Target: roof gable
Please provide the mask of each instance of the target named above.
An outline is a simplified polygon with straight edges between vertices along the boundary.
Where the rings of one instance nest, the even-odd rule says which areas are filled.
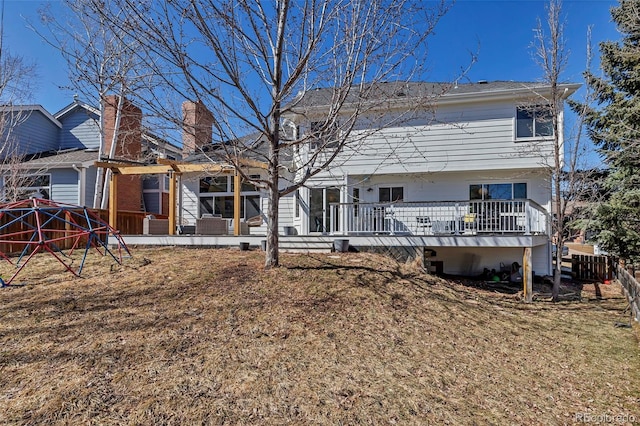
[[[61,129],[62,125],[59,120],[52,115],[39,104],[34,104],[32,105],[10,105],[0,106],[0,113],[22,113],[31,114],[35,112],[42,115],[56,126]]]
[[[53,115],[59,120],[64,119],[65,116],[73,112],[78,109],[83,109],[90,113],[100,116],[100,110],[92,106],[87,103],[80,101],[74,99],[74,101],[61,109]]]

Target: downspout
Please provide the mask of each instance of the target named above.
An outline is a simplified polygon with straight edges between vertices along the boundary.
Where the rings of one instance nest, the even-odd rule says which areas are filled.
[[[78,173],[78,206],[85,206],[86,202],[86,187],[85,189],[86,181],[86,167],[79,167],[75,164],[72,164],[72,168]]]

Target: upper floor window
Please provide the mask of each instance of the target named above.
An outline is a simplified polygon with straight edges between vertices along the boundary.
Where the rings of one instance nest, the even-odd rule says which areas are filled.
[[[338,136],[339,138],[338,126],[338,122],[328,123],[320,121],[316,122],[311,122],[309,130],[311,137],[310,150],[316,150],[322,148],[335,148],[339,143]]]
[[[200,193],[221,192],[232,192],[228,188],[228,176],[209,176],[200,179]]]
[[[516,137],[521,138],[544,137],[553,136],[553,128],[552,113],[548,107],[540,106],[532,106],[528,107],[517,107],[516,126]]]

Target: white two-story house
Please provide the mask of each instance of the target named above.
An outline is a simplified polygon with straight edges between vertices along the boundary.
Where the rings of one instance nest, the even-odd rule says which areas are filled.
[[[385,102],[375,102],[351,124],[350,140],[328,168],[310,178],[295,192],[281,199],[279,223],[281,233],[302,236],[328,236],[349,239],[351,246],[397,246],[430,248],[446,274],[473,275],[517,261],[522,263],[523,249],[531,249],[531,268],[539,275],[551,274],[551,178],[554,138],[548,105],[549,87],[538,83],[516,82],[480,82],[468,84],[448,85],[432,83],[397,84],[378,90]],[[191,220],[211,213],[233,218],[233,176],[211,176],[182,181],[181,217]],[[331,89],[314,89],[300,95],[286,117],[284,127],[295,130],[294,139],[302,140],[305,134],[313,135],[331,107]],[[317,151],[326,141],[312,139],[298,146],[290,157],[288,180],[305,175],[307,164],[311,167],[332,153],[332,143],[322,152]],[[243,188],[243,219],[266,212],[267,195],[254,188]],[[579,88],[579,84],[564,84],[560,89],[566,98]],[[562,145],[563,114],[559,113],[558,120]],[[345,120],[353,119],[346,98]],[[264,232],[264,225],[250,233]],[[336,132],[342,131],[338,116]]]
[[[550,228],[552,195],[550,181],[553,164],[553,128],[547,100],[551,89],[543,84],[516,82],[480,82],[473,84],[446,85],[427,83],[417,83],[379,92],[390,99],[358,119],[351,136],[358,142],[346,145],[328,169],[310,179],[293,200],[291,225],[301,234],[328,234],[349,236],[355,244],[364,237],[390,245],[414,245],[432,248],[446,273],[471,275],[522,259],[523,247],[531,248],[533,270],[538,274],[551,274]],[[304,114],[290,116],[299,132],[311,132],[323,118],[323,100],[328,98],[321,89],[306,93],[296,108],[304,110]],[[565,97],[571,95],[580,85],[567,83],[560,88]],[[315,152],[311,142],[300,154],[299,162],[303,162]],[[431,97],[427,103],[415,102],[414,96]],[[563,113],[558,119],[562,146]],[[381,119],[385,122],[384,128],[371,130]]]

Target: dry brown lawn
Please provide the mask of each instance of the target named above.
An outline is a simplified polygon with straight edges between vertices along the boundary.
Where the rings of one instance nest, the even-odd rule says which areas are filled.
[[[15,281],[21,285],[0,289],[0,423],[5,424],[105,424],[109,425],[308,424],[571,424],[582,418],[640,420],[640,350],[633,329],[614,326],[629,321],[625,303],[615,285],[605,286],[601,301],[585,286],[581,301],[555,304],[540,300],[526,305],[514,297],[425,275],[411,265],[402,265],[380,255],[349,253],[344,254],[282,255],[282,268],[264,271],[262,252],[237,250],[164,248],[132,250],[134,257],[115,267],[109,259],[91,256],[81,279],[71,277],[47,256],[41,256]],[[0,271],[5,278],[11,269],[3,262]]]

